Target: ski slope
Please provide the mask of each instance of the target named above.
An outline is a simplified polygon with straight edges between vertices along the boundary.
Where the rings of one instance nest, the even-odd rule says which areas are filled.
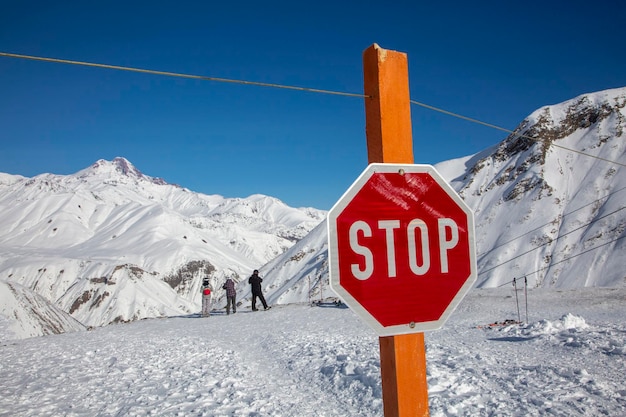
[[[219,309],[210,317],[185,316],[146,320],[57,335],[11,340],[0,322],[0,416],[382,416],[378,337],[348,309],[336,306],[316,307],[296,303],[253,313],[245,307],[228,316]],[[472,290],[442,330],[426,333],[430,416],[626,416],[625,370],[626,366],[626,289],[531,290],[526,301],[521,291],[517,304],[512,288]],[[508,319],[525,321],[529,323],[509,326],[487,326]]]

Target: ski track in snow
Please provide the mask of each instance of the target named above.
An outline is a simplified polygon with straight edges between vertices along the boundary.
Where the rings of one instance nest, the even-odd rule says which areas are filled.
[[[19,340],[4,340],[0,346],[0,416],[382,416],[378,337],[347,308],[290,305],[255,314],[245,310],[226,317],[221,310],[207,319],[194,316],[147,320],[124,325],[114,325],[89,331]],[[443,329],[426,333],[430,416],[626,416],[625,362],[626,358],[625,290],[590,289],[568,291],[530,291],[529,296],[529,324],[483,327],[494,320],[517,319],[515,299],[508,290],[475,290],[464,300]]]

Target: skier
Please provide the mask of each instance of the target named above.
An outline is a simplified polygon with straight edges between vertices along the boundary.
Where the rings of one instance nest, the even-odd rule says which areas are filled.
[[[226,307],[227,315],[229,315],[231,307],[232,306],[233,313],[236,313],[236,295],[235,284],[231,278],[227,278],[222,288],[226,291],[226,295],[227,303]]]
[[[254,270],[252,276],[250,276],[248,281],[251,286],[252,294],[252,311],[257,311],[256,305],[256,301],[257,297],[261,300],[265,310],[271,309],[267,304],[262,292],[261,286],[262,278],[258,274],[258,270]]]
[[[201,317],[209,317],[211,310],[211,302],[212,292],[207,278],[204,278],[202,286],[202,310]]]

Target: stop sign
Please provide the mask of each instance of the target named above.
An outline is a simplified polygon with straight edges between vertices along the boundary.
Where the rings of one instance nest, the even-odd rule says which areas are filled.
[[[328,227],[331,288],[364,320],[381,336],[404,334],[440,328],[474,283],[477,275],[474,236],[473,213],[437,171],[431,165],[370,164],[328,213]]]

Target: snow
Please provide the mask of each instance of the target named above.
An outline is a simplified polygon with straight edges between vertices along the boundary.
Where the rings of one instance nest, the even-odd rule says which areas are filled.
[[[73,176],[43,174],[32,179],[0,173],[0,382],[0,416],[147,416],[380,416],[383,412],[378,341],[372,330],[348,309],[331,303],[316,307],[307,304],[311,299],[328,301],[328,238],[322,210],[290,208],[270,196],[254,195],[241,200],[202,195],[142,174],[122,157],[110,162],[102,160]],[[475,212],[479,281],[441,330],[426,335],[431,416],[626,416],[625,362],[626,358],[626,283],[623,270],[626,220],[622,204],[626,181],[620,167],[570,151],[576,148],[605,159],[625,162],[626,144],[623,140],[626,88],[568,102],[535,112],[505,142],[472,156],[436,165]],[[250,290],[245,278],[257,267],[261,272],[266,299],[274,306],[269,312],[250,313]],[[211,318],[198,318],[201,280],[208,275],[215,290],[217,311]],[[238,281],[238,314],[225,316],[221,283],[228,276]],[[520,139],[519,134],[555,133],[573,130],[550,149]],[[528,300],[513,292],[510,280],[528,276]],[[588,103],[605,102],[604,95],[615,104],[591,109]]]
[[[10,341],[0,333],[0,416],[184,416],[381,416],[383,412],[378,343],[376,335],[350,310],[340,305],[310,306],[306,304],[293,304],[253,313],[245,307],[228,316],[218,309],[208,319],[192,315],[138,321],[71,333]],[[465,298],[443,329],[426,334],[430,416],[571,416],[626,415],[626,395],[624,370],[626,366],[626,289],[589,288],[569,290],[531,289],[526,300],[522,290],[504,289],[475,289]],[[490,323],[521,319],[525,323],[493,327]]]

